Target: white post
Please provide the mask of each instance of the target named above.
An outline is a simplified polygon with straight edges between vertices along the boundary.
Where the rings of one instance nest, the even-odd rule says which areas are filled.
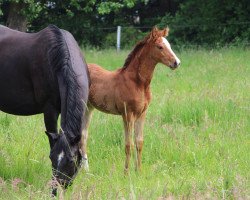
[[[117,52],[121,51],[120,50],[120,46],[121,34],[121,26],[117,26]]]

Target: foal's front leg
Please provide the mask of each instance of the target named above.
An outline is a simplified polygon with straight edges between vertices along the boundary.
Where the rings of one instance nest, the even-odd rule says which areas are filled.
[[[93,107],[92,106],[88,104],[88,107],[85,112],[83,126],[82,137],[80,143],[80,147],[83,161],[82,162],[83,168],[86,170],[84,171],[89,171],[89,167],[87,153],[87,144],[88,134],[88,130],[90,123],[92,115],[93,109]]]
[[[130,114],[123,115],[123,119],[125,132],[125,148],[126,158],[125,163],[125,167],[124,171],[126,175],[127,174],[129,170],[130,159],[131,155],[131,151],[133,151],[132,135],[134,124],[134,118],[132,113]]]
[[[136,165],[136,170],[141,170],[141,162],[142,156],[143,140],[144,142],[143,137],[143,131],[145,119],[146,113],[145,111],[140,117],[136,119],[135,124],[135,141],[137,154]]]

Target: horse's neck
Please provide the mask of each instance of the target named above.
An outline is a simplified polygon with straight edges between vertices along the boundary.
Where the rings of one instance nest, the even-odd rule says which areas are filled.
[[[154,70],[157,63],[157,62],[147,55],[147,50],[145,49],[141,51],[143,52],[138,53],[130,64],[127,69],[127,72],[129,72],[133,78],[136,78],[138,82],[142,83],[145,87],[149,87],[150,84],[152,79]]]

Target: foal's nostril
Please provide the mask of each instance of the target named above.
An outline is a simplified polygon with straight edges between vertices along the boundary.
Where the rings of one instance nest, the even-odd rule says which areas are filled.
[[[174,63],[174,67],[176,67],[180,65],[180,62],[176,61]]]
[[[174,67],[180,66],[179,65],[179,64],[176,60],[174,63]]]

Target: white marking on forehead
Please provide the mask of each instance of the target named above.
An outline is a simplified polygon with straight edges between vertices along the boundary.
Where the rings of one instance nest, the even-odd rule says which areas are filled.
[[[65,154],[64,155],[64,151],[62,151],[58,156],[58,166],[59,164],[63,158]]]
[[[179,59],[175,54],[171,48],[171,46],[167,39],[163,37],[162,36],[162,40],[163,42],[172,54],[174,56],[176,61],[178,65],[180,64],[180,60]]]
[[[162,37],[163,44],[164,43],[167,47],[167,48],[171,50],[171,48],[170,44],[166,38]]]

